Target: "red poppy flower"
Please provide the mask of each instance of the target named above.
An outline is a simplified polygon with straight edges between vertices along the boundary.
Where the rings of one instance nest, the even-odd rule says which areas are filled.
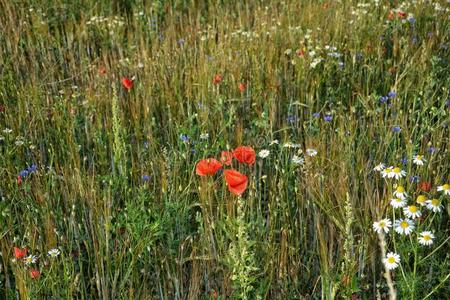
[[[423,191],[428,192],[431,190],[431,183],[429,182],[420,182],[418,186],[418,189]]]
[[[255,162],[256,156],[254,149],[248,146],[240,146],[235,149],[233,153],[234,157],[241,163],[245,163],[251,165]]]
[[[305,56],[305,52],[304,49],[300,49],[295,53],[300,57],[304,57]]]
[[[405,19],[407,17],[407,13],[400,11],[398,12],[397,13],[398,17],[402,19]]]
[[[219,84],[222,80],[222,76],[220,74],[216,74],[214,77],[213,82],[215,84]]]
[[[243,93],[246,89],[247,88],[246,84],[241,82],[238,87],[241,93]]]
[[[40,274],[39,270],[32,268],[34,269],[30,269],[29,271],[29,274],[32,279],[38,279],[40,276]]]
[[[390,11],[388,17],[389,20],[393,20],[395,15],[393,11]]]
[[[102,66],[102,67],[99,68],[99,74],[102,75],[106,75],[107,73],[107,72],[106,68]]]
[[[14,248],[14,256],[16,259],[20,259],[24,258],[27,254],[27,248],[19,249],[21,248],[15,247]]]
[[[198,162],[196,166],[196,174],[200,176],[214,175],[214,174],[222,168],[222,164],[217,160],[213,158],[206,158],[208,159],[203,159]]]
[[[22,183],[22,176],[18,175],[17,180],[17,184],[20,186]]]
[[[226,169],[228,170],[224,170],[224,175],[228,188],[230,192],[236,195],[240,195],[241,194],[246,190],[247,186],[248,180],[247,176],[233,169]]]
[[[123,77],[122,80],[122,85],[128,90],[130,90],[132,88],[134,84],[132,80],[126,77]]]
[[[233,154],[232,152],[228,151],[222,151],[220,161],[225,165],[230,166],[232,162]]]

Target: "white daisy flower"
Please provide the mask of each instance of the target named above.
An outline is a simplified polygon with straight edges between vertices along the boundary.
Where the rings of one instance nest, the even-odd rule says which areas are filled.
[[[399,208],[403,207],[407,204],[406,199],[396,198],[394,198],[390,200],[390,205],[394,207],[395,208]]]
[[[406,172],[400,168],[398,167],[394,167],[390,173],[389,173],[388,177],[390,178],[394,178],[398,180],[399,179],[406,176]]]
[[[53,257],[51,258],[55,258],[60,255],[60,250],[56,248],[52,249],[48,251],[48,256]]]
[[[378,164],[377,166],[375,166],[373,170],[376,171],[380,172],[384,170],[385,168],[385,164],[383,163]]]
[[[440,200],[436,198],[435,199],[429,200],[426,201],[428,209],[433,211],[434,212],[441,212],[443,208],[443,206]]]
[[[280,142],[276,139],[272,141],[269,143],[269,146],[276,145],[274,144],[278,145],[279,143]]]
[[[383,231],[386,233],[388,233],[390,227],[392,227],[392,222],[388,219],[383,219],[381,220],[373,223],[373,227],[374,231],[378,233],[382,233]]]
[[[383,262],[388,270],[392,270],[398,267],[398,265],[400,262],[400,257],[398,254],[391,252],[386,255],[386,258],[383,259]]]
[[[285,148],[293,148],[294,147],[292,143],[288,142],[287,142],[282,146]]]
[[[265,149],[262,150],[258,153],[259,157],[264,159],[265,158],[269,156],[270,152],[269,150]]]
[[[296,155],[293,155],[292,160],[293,163],[297,165],[302,165],[304,162],[304,158]]]
[[[416,203],[417,203],[422,206],[425,206],[426,204],[427,199],[426,196],[422,195],[419,195],[416,199]]]
[[[403,210],[404,214],[409,218],[413,219],[421,217],[421,212],[418,208],[418,207],[414,205],[409,205],[411,206],[404,207]]]
[[[35,264],[37,261],[37,256],[33,255],[30,255],[26,257],[25,256],[24,261],[26,265]]]
[[[420,233],[420,238],[419,236],[418,240],[420,244],[428,246],[433,244],[433,240],[435,237],[433,233],[429,231],[425,231]]]
[[[400,219],[395,221],[395,231],[400,234],[408,235],[412,232],[415,227],[413,222],[411,220],[407,219]]]
[[[393,195],[397,197],[397,198],[404,199],[408,196],[403,186],[398,186],[394,192]]]
[[[383,178],[391,178],[390,175],[392,171],[393,167],[391,166],[392,167],[385,168],[385,169],[381,171],[381,174]]]
[[[445,184],[437,187],[437,191],[441,191],[445,194],[443,195],[450,195],[450,184],[446,184],[448,183]]]
[[[419,166],[425,165],[424,164],[425,161],[426,163],[426,159],[422,156],[424,155],[417,155],[413,157],[413,163]]]
[[[209,134],[207,133],[203,133],[200,135],[200,139],[205,140],[209,138]]]
[[[306,149],[306,154],[311,157],[313,157],[317,155],[319,153],[314,149],[308,148],[310,149]]]

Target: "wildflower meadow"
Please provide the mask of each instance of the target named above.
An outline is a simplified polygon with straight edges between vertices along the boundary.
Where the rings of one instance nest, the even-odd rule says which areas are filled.
[[[179,0],[0,0],[0,299],[218,299],[390,299],[449,299],[450,291],[450,63],[450,0],[258,0],[250,1],[216,0],[195,1]]]

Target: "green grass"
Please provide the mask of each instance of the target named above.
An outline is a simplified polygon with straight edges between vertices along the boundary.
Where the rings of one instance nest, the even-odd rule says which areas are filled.
[[[0,0],[0,299],[252,299],[382,299],[396,291],[398,299],[443,299],[450,293],[449,226],[449,198],[436,188],[450,182],[449,151],[450,25],[448,1],[368,1],[305,1],[180,1]],[[234,162],[232,166],[248,176],[248,189],[239,198],[228,191],[221,174],[204,178],[196,175],[195,167],[200,158],[219,157],[221,152],[242,145],[271,150],[267,159],[258,157],[252,167]],[[377,236],[371,224],[383,218],[398,219],[404,212],[389,205],[396,184],[404,185],[412,204],[420,193],[443,202],[443,211],[436,213],[420,206],[423,217],[410,237],[399,235],[392,228],[386,236]],[[407,176],[399,181],[384,178],[372,169],[381,162],[404,169]],[[382,262],[382,253],[395,252],[401,256],[401,266],[387,273]],[[25,248],[40,259],[29,266],[14,257],[14,247]],[[436,239],[429,248],[416,242],[420,231],[433,230]],[[430,192],[423,192],[409,177],[415,175],[432,184]],[[121,77],[134,78],[134,86],[128,91],[121,85]],[[38,169],[17,182],[20,172],[34,164]],[[413,155],[423,154],[427,161],[422,167],[413,164]],[[294,154],[305,159],[304,165],[296,165],[291,161]],[[62,252],[56,259],[46,255],[54,247]],[[40,270],[40,277],[32,280],[28,272],[33,268]],[[391,91],[397,92],[385,104],[379,101]],[[317,156],[307,156],[307,148],[317,149]],[[404,19],[396,14],[396,8],[409,14]],[[213,84],[215,74],[222,75],[221,83]],[[239,83],[246,83],[246,91],[240,92]],[[332,121],[323,120],[330,113]]]

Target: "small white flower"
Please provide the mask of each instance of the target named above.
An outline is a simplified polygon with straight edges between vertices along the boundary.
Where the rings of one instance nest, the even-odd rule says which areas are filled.
[[[373,170],[376,171],[380,172],[384,170],[385,168],[385,164],[383,163],[378,164],[377,166],[375,166]]]
[[[406,192],[405,191],[403,186],[398,186],[394,192],[393,195],[397,197],[397,198],[404,199],[408,196]]]
[[[56,248],[52,249],[48,251],[48,256],[52,257],[53,258],[54,258],[60,255],[60,250]]]
[[[200,135],[200,139],[205,140],[209,138],[209,134],[207,133],[203,133]]]
[[[429,200],[426,201],[428,209],[434,212],[441,212],[443,208],[443,206],[440,200],[436,198],[435,199]]]
[[[416,203],[417,203],[422,206],[425,206],[426,204],[427,199],[426,196],[422,195],[419,195],[416,199]]]
[[[445,194],[443,195],[450,195],[450,184],[446,184],[448,183],[445,184],[437,187],[437,191],[441,191]]]
[[[5,128],[3,131],[4,134],[8,134],[12,132],[12,130],[8,128]]]
[[[383,178],[390,178],[390,175],[392,171],[393,167],[391,166],[392,167],[385,168],[385,169],[381,171],[381,174]]]
[[[33,255],[30,255],[26,257],[25,256],[24,261],[26,265],[35,264],[37,260],[37,256]]]
[[[411,206],[404,207],[403,210],[404,214],[409,218],[413,219],[421,217],[421,212],[418,208],[418,207],[414,205],[409,205]]]
[[[269,143],[269,146],[276,145],[274,144],[278,145],[279,143],[280,142],[276,139],[272,141]]]
[[[270,152],[270,150],[264,149],[262,150],[258,153],[259,157],[264,159],[265,158],[269,156]]]
[[[398,254],[391,252],[386,255],[386,258],[383,259],[383,262],[388,270],[392,270],[398,267],[398,265],[400,262],[400,257]]]
[[[297,165],[302,165],[304,162],[304,158],[296,155],[295,154],[292,158],[292,162]]]
[[[317,150],[309,148],[307,149],[306,150],[306,154],[311,157],[313,157],[317,155],[318,154]]]
[[[16,140],[15,143],[16,146],[22,146],[24,143],[24,141],[20,140]]]
[[[433,240],[435,237],[433,233],[429,231],[425,231],[421,233],[420,232],[420,237],[418,239],[420,244],[429,246],[433,244]]]
[[[399,179],[406,176],[406,172],[405,171],[400,169],[399,167],[394,167],[388,176],[390,178],[394,178],[398,180]]]
[[[392,227],[392,222],[388,219],[383,219],[381,220],[373,223],[373,229],[378,233],[382,233],[383,231],[386,233],[388,233],[390,227]]]
[[[310,64],[310,66],[311,68],[315,68],[318,64],[322,62],[322,59],[320,58],[315,58]]]
[[[400,219],[395,222],[395,231],[400,234],[408,235],[412,232],[415,227],[414,223],[409,219]]]
[[[425,165],[424,164],[425,161],[426,163],[426,159],[422,156],[424,155],[417,155],[413,157],[413,163],[419,166]]]
[[[396,198],[394,198],[390,200],[390,205],[394,207],[395,208],[400,208],[405,206],[407,202],[406,203],[406,199]]]

